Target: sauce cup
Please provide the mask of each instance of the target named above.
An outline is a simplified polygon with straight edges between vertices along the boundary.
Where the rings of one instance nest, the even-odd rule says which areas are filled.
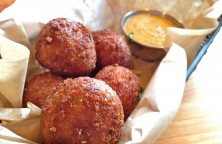
[[[171,27],[184,28],[183,24],[181,24],[178,20],[171,16],[165,13],[159,11],[153,10],[136,10],[126,13],[123,17],[121,23],[121,27],[124,33],[128,38],[130,42],[130,46],[133,54],[145,60],[152,61],[159,61],[164,57],[166,53],[163,49],[164,48],[163,46],[166,36],[167,27]]]

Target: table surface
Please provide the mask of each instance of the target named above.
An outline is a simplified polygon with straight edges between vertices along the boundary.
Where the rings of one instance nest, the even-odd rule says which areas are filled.
[[[222,85],[220,84],[222,81],[222,64],[221,66],[222,58],[222,48],[221,44],[215,44],[209,48],[207,54],[203,58],[199,64],[197,68],[192,74],[186,85],[183,98],[179,109],[177,114],[173,121],[166,130],[163,134],[156,142],[156,144],[197,144],[222,143]],[[1,0],[0,5],[0,11],[5,7],[11,4],[15,0]],[[222,42],[222,31],[221,29],[219,38]]]

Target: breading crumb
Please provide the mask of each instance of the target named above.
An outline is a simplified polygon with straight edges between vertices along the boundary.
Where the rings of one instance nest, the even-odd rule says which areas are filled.
[[[56,132],[56,127],[52,127],[51,126],[50,131]]]
[[[52,42],[52,38],[48,36],[46,38],[47,42],[51,42],[50,43]]]
[[[82,133],[82,129],[80,129],[78,133],[80,136]]]

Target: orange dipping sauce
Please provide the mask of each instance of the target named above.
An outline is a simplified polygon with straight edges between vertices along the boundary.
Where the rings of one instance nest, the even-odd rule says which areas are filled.
[[[141,13],[143,14],[138,14],[133,16],[127,20],[124,26],[124,29],[127,34],[132,34],[132,39],[135,41],[147,46],[154,47],[162,48],[166,37],[167,27],[176,27],[176,25],[172,22],[165,18],[157,15],[145,14]]]

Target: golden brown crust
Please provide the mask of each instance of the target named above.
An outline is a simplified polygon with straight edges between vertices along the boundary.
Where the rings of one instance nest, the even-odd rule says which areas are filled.
[[[44,26],[36,42],[36,58],[41,65],[46,68],[57,74],[67,76],[80,76],[89,74],[95,67],[96,62],[96,58],[95,45],[92,39],[90,39],[90,33],[88,29],[82,24],[68,19],[62,18],[58,18],[50,21]]]
[[[60,85],[61,84],[63,83],[63,78],[59,76],[54,75],[48,72],[46,73],[42,73],[38,75],[37,75],[30,80],[27,84],[24,91],[23,100],[23,106],[25,107],[27,106],[27,102],[31,102],[37,106],[41,108],[42,108],[43,105],[47,98],[51,96]]]
[[[112,89],[116,91],[122,102],[124,111],[125,119],[127,119],[130,114],[135,107],[137,103],[137,98],[139,91],[139,81],[137,77],[131,70],[121,66],[115,65],[111,65],[105,67],[96,74],[95,78],[98,79],[105,81]]]
[[[93,34],[93,38],[95,42],[97,57],[97,63],[98,67],[102,68],[103,67],[114,64],[118,64],[125,67],[129,67],[130,65],[131,57],[131,53],[129,48],[127,44],[122,35],[115,33],[109,29],[105,29],[91,33]]]
[[[114,91],[106,84],[102,81],[87,77],[81,77],[74,79],[69,79],[65,80],[63,85],[59,87],[59,88],[50,99],[47,100],[46,104],[43,109],[41,119],[40,121],[41,125],[40,129],[41,133],[44,143],[60,143],[67,144],[74,143],[79,144],[83,143],[98,144],[110,144],[115,143],[119,140],[124,122],[124,117],[122,104],[120,100],[115,91]]]
[[[4,11],[3,10],[11,5],[16,1],[14,0],[1,0],[0,5],[0,12]]]

